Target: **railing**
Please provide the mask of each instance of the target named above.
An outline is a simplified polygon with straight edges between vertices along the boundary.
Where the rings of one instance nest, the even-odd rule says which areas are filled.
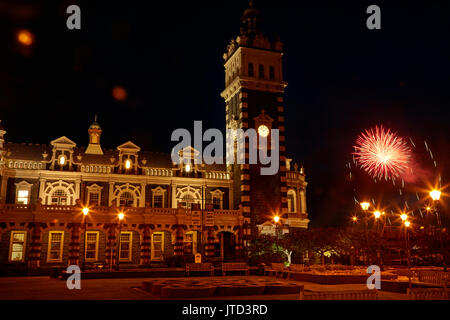
[[[182,208],[159,208],[129,207],[123,208],[103,206],[90,207],[90,212],[94,214],[96,213],[109,214],[115,214],[121,210],[126,214],[143,214],[170,215],[182,214],[187,215],[191,215],[191,210]],[[60,205],[44,205],[38,204],[34,205],[14,204],[0,204],[0,213],[28,212],[51,212],[74,213],[81,213],[82,208],[78,206]],[[239,210],[225,210],[214,210],[214,216],[239,216],[242,212]]]
[[[287,178],[287,179],[296,180],[304,180],[304,176],[298,172],[294,171],[288,171],[286,172]]]
[[[214,214],[217,215],[239,215],[240,213],[240,211],[238,210],[214,210]]]

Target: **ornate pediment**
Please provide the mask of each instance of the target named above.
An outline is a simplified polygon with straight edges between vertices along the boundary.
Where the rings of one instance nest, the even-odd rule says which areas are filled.
[[[187,146],[179,151],[179,155],[181,159],[188,158],[193,159],[197,157],[200,153],[200,152],[191,146]]]
[[[77,144],[65,136],[63,136],[61,137],[56,139],[52,141],[51,140],[51,145],[56,148],[61,149],[73,149],[76,145]]]
[[[123,153],[130,153],[134,154],[139,152],[142,149],[131,141],[129,141],[117,147],[117,151],[118,150]]]

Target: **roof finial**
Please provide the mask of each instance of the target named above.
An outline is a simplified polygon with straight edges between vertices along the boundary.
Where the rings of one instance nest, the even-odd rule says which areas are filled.
[[[94,122],[97,122],[97,115],[96,113]]]
[[[253,8],[253,0],[249,0],[249,7],[252,8]]]

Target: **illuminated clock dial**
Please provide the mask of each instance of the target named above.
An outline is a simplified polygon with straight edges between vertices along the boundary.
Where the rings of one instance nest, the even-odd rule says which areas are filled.
[[[267,137],[269,135],[270,129],[265,125],[260,125],[258,128],[258,134],[263,137]]]

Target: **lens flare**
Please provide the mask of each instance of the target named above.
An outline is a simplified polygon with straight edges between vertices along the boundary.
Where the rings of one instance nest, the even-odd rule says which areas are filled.
[[[385,180],[398,178],[405,173],[409,166],[411,157],[411,150],[406,141],[388,129],[387,131],[381,126],[377,126],[360,134],[357,139],[354,154],[356,162],[359,166],[374,178],[380,179],[384,178]]]

